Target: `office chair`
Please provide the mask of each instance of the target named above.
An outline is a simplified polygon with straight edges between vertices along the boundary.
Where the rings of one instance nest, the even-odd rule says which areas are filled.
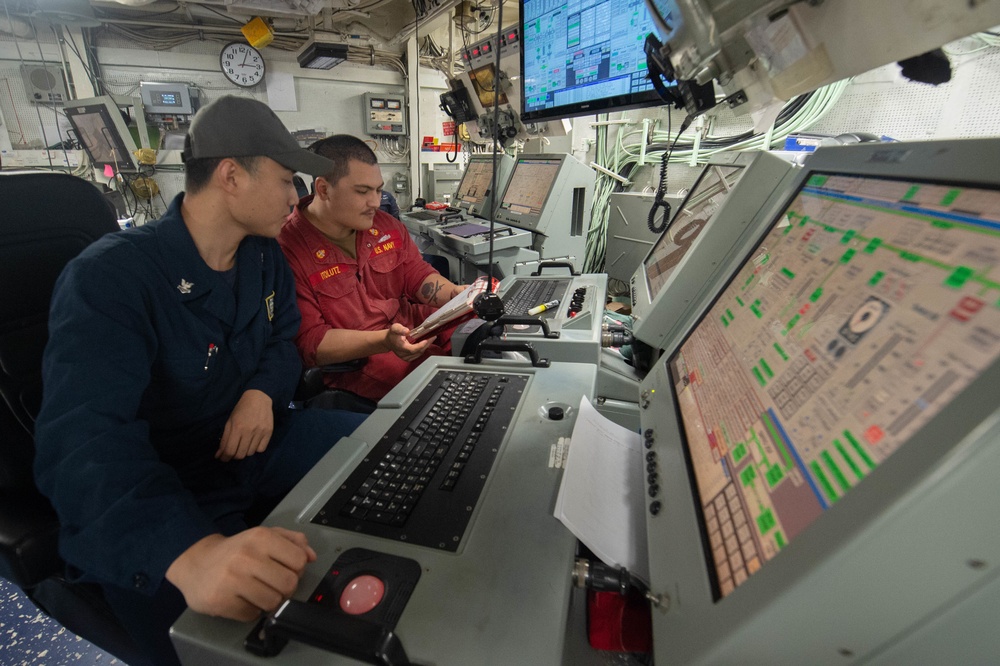
[[[323,381],[323,376],[328,373],[337,373],[355,371],[361,369],[367,362],[368,358],[364,358],[340,363],[308,368],[304,370],[297,388],[294,401],[299,407],[310,408],[339,409],[366,414],[372,414],[377,406],[376,402],[344,389],[329,389]]]
[[[0,221],[0,284],[5,285],[3,303],[0,309],[0,535],[0,576],[18,586],[37,606],[70,630],[128,663],[142,663],[144,659],[111,612],[96,585],[73,583],[64,578],[64,567],[57,550],[59,526],[55,511],[34,485],[32,466],[34,454],[33,424],[41,403],[41,360],[47,336],[49,304],[56,279],[67,262],[98,237],[119,229],[113,207],[91,183],[65,173],[39,173],[0,175],[0,197],[5,209]]]

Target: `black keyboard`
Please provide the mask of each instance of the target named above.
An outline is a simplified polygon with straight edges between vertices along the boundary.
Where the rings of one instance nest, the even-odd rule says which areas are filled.
[[[528,375],[439,370],[311,522],[450,551],[457,549],[524,391]]]
[[[505,314],[519,316],[526,315],[529,309],[556,299],[561,299],[571,280],[563,277],[562,279],[525,279],[517,280],[509,291],[503,294],[502,298]]]

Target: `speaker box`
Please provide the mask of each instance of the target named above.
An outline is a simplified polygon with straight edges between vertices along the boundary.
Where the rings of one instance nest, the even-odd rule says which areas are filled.
[[[33,103],[53,104],[66,102],[67,93],[62,70],[58,65],[38,64],[23,64],[20,68],[28,100]]]

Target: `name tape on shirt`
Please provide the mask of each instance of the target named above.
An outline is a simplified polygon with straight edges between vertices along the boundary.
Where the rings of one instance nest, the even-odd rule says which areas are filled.
[[[350,267],[345,263],[339,263],[325,269],[314,273],[309,276],[309,283],[314,286],[327,279],[341,274]]]

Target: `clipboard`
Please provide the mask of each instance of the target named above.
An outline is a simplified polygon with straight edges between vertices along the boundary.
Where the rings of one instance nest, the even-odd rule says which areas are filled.
[[[426,318],[421,324],[410,330],[406,337],[412,342],[418,341],[434,331],[448,323],[457,319],[473,310],[473,301],[479,294],[486,291],[488,276],[481,276],[459,294]],[[499,281],[493,278],[493,291],[497,288]]]

